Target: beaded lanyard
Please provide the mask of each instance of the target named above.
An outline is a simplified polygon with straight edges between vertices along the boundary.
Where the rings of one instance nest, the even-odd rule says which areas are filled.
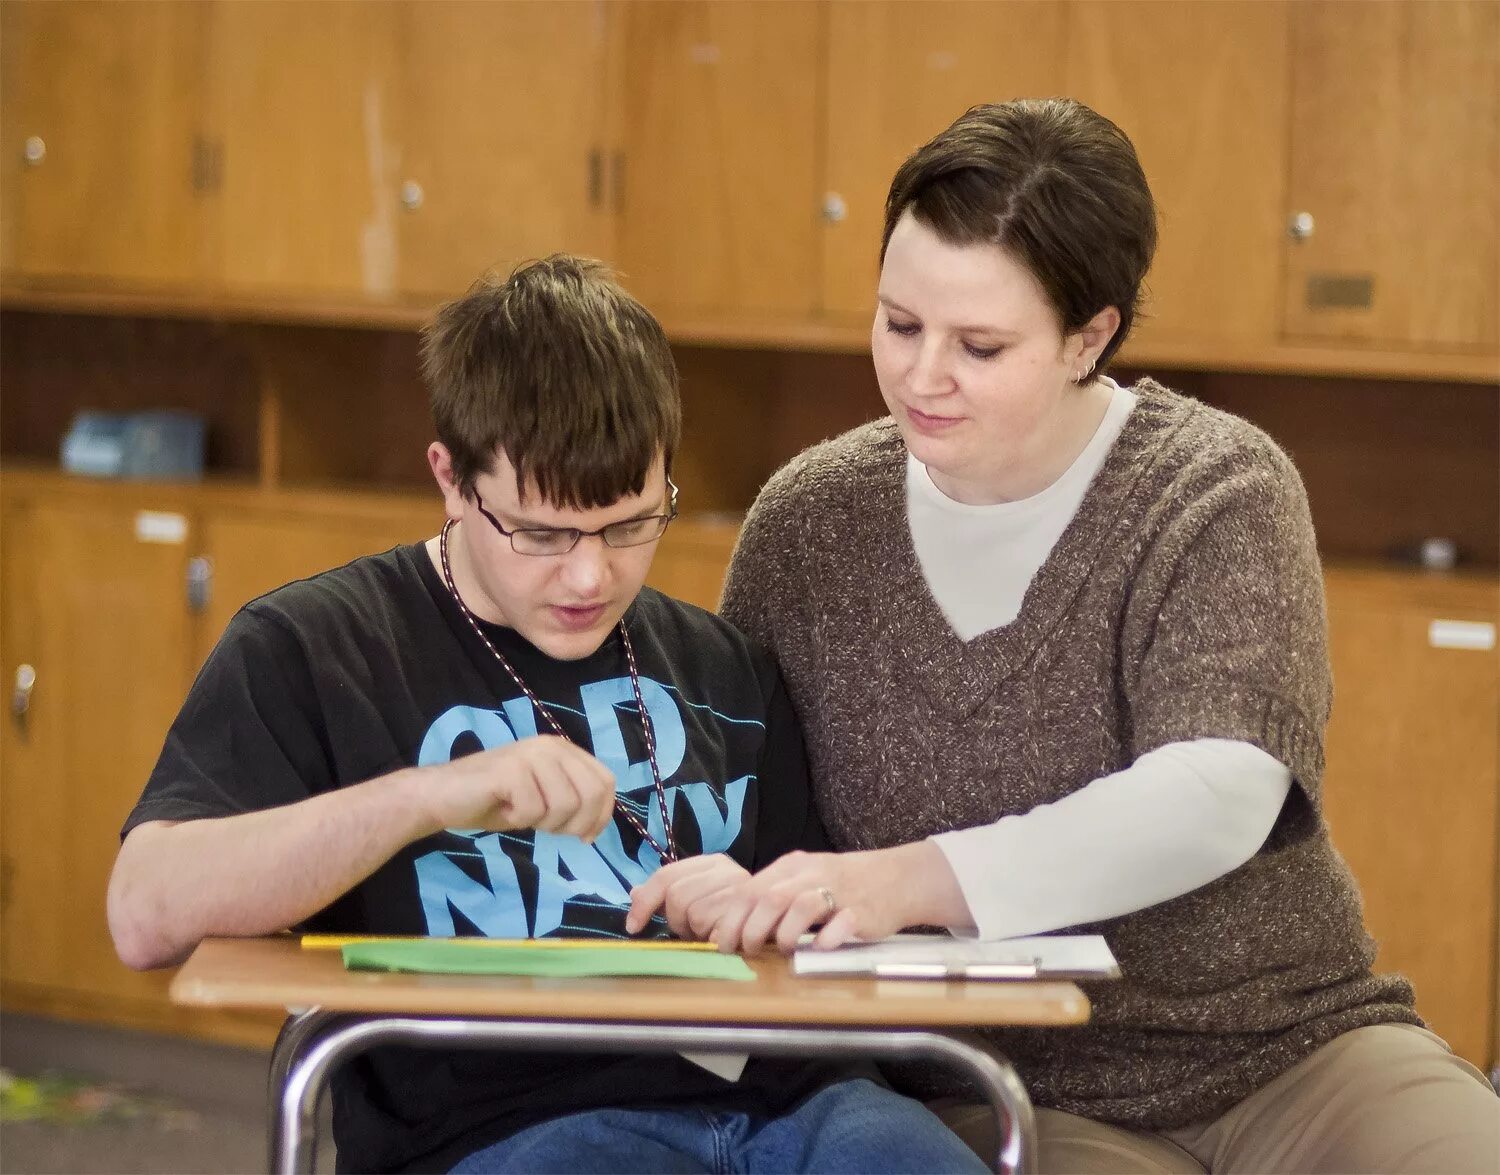
[[[653,726],[641,692],[638,669],[630,637],[622,619],[617,628],[625,651],[632,688],[641,719],[655,793],[662,818],[667,845],[664,849],[650,833],[645,823],[617,796],[615,802],[616,807],[643,839],[652,846],[665,864],[677,861],[675,838],[659,770]],[[573,741],[546,705],[532,690],[508,660],[492,643],[460,595],[452,576],[448,553],[448,537],[455,520],[447,519],[442,529],[439,546],[440,559],[446,585],[453,599],[475,633],[554,732],[560,737]]]

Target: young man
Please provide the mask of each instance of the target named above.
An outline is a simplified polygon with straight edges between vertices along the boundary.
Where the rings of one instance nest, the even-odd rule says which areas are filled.
[[[774,666],[725,621],[643,587],[657,542],[674,516],[677,491],[669,477],[681,420],[675,367],[660,325],[597,264],[559,255],[479,285],[440,313],[424,338],[424,362],[439,440],[427,452],[448,516],[440,535],[286,586],[242,608],[198,677],[124,833],[109,892],[110,927],[122,960],[139,969],[180,962],[205,935],[259,935],[294,926],[324,932],[502,936],[688,934],[713,912],[713,894],[785,852],[822,843],[808,791],[801,735]],[[335,1132],[342,1170],[605,1171],[735,1170],[978,1170],[976,1158],[923,1108],[844,1068],[753,1059],[733,1081],[682,1057],[580,1056],[384,1048],[368,1053],[334,1077]],[[666,915],[631,914],[631,889],[661,869]]]

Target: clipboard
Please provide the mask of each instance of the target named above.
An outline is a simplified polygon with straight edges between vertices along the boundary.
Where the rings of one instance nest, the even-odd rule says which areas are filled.
[[[814,950],[809,944],[797,947],[792,960],[793,973],[803,976],[836,976],[867,975],[884,979],[963,980],[1110,979],[1120,977],[1120,968],[1104,937],[1097,935],[1050,935],[994,940],[983,940],[937,935],[898,934],[875,943],[852,944],[831,950]]]

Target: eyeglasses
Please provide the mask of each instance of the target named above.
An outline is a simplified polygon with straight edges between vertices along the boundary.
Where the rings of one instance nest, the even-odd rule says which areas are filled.
[[[485,507],[476,490],[475,498],[478,510],[500,534],[508,538],[512,547],[518,554],[530,556],[556,556],[570,552],[583,537],[598,536],[610,548],[626,548],[647,544],[660,538],[671,521],[677,517],[678,488],[669,478],[667,482],[670,492],[668,512],[618,521],[596,530],[588,531],[572,528],[527,528],[507,529]]]

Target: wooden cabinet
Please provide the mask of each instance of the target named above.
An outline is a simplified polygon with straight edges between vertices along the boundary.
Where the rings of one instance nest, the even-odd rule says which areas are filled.
[[[880,1],[830,6],[826,72],[827,108],[825,131],[827,207],[822,234],[822,309],[832,314],[861,315],[866,325],[873,314],[885,200],[894,173],[906,156],[975,104],[1063,92],[1066,10],[1061,4],[1029,1],[986,6],[960,2],[912,3]]]
[[[57,844],[62,833],[59,806],[47,798],[54,793],[37,783],[56,777],[62,739],[59,708],[45,705],[52,687],[50,681],[35,681],[35,665],[44,651],[35,620],[40,608],[36,568],[37,526],[30,505],[0,498],[0,677],[8,707],[0,731],[0,895],[0,962],[4,983],[47,984],[56,973],[55,956],[59,932],[57,884],[59,871],[39,849],[44,844]]]
[[[1278,0],[1203,4],[1162,3],[1158,0],[1104,0],[1070,5],[1067,91],[1119,124],[1133,140],[1158,206],[1160,245],[1148,279],[1146,303],[1134,335],[1146,348],[1163,341],[1209,348],[1216,343],[1274,343],[1277,339],[1284,230],[1288,7]],[[1145,61],[1171,62],[1171,68],[1140,68]]]
[[[141,504],[105,499],[54,502],[43,498],[6,497],[4,680],[12,684],[22,663],[34,667],[36,676],[26,717],[7,719],[5,746],[3,938],[7,1003],[17,983],[96,1006],[117,999],[129,1007],[165,1000],[165,976],[130,972],[114,956],[105,924],[105,889],[122,821],[137,797],[193,674],[190,612],[183,596],[189,521],[168,494]]]
[[[615,19],[611,9],[581,2],[307,4],[270,0],[249,4],[226,0],[214,9],[216,117],[223,141],[222,279],[226,287],[293,294],[434,300],[458,295],[489,265],[507,269],[520,260],[562,250],[605,256],[613,252],[613,218],[604,201],[607,34]]]
[[[145,287],[185,285],[203,293],[290,301],[435,299],[460,294],[482,270],[565,249],[609,258],[614,252],[614,211],[608,196],[612,8],[577,0],[555,3],[297,3],[292,0],[47,4],[26,2],[4,5],[6,193],[4,267],[8,278],[109,279]],[[23,146],[30,135],[45,143],[45,159],[26,167]]]
[[[739,0],[675,2],[630,4],[625,13],[624,162],[620,260],[630,289],[656,311],[730,316],[743,312],[806,320],[817,303],[818,211],[822,192],[818,153],[820,123],[818,99],[824,14],[823,6],[805,2],[765,4]]]
[[[1492,578],[1333,569],[1328,573],[1328,605],[1335,694],[1327,742],[1325,806],[1335,842],[1361,885],[1369,928],[1379,943],[1378,969],[1405,973],[1415,982],[1419,1011],[1459,1054],[1486,1070],[1496,1062],[1497,817],[1500,813],[1500,661],[1495,648],[1495,625],[1500,622],[1500,585]]]
[[[399,5],[400,71],[392,117],[401,134],[395,196],[404,201],[399,221],[399,288],[403,294],[447,299],[461,294],[487,265],[506,271],[520,261],[564,250],[610,260],[615,256],[615,215],[610,191],[617,163],[609,148],[616,103],[610,87],[620,6],[567,0],[474,3],[469,0],[442,0]]]
[[[206,656],[237,610],[245,603],[284,584],[348,562],[360,556],[429,537],[441,523],[441,508],[435,497],[431,503],[392,506],[383,511],[350,517],[333,509],[311,515],[264,508],[244,508],[216,511],[204,517],[200,548],[212,564],[213,584],[199,639],[201,655]]]
[[[1400,348],[1496,353],[1500,346],[1500,7],[1491,0],[1456,0],[1438,5],[1377,1],[1351,5],[1320,0],[1293,7],[1293,95],[1288,213],[1308,213],[1310,234],[1289,247],[1285,281],[1285,325],[1288,335],[1311,340],[1342,340]]]
[[[216,270],[222,286],[232,290],[258,290],[290,295],[361,294],[377,298],[391,296],[396,286],[398,227],[398,151],[392,95],[396,48],[395,5],[342,3],[307,5],[290,0],[222,1],[212,4],[213,123],[220,146],[222,177],[217,198],[220,233]]]
[[[0,7],[0,38],[4,47],[0,129],[4,150],[4,271],[43,281],[75,279],[170,286],[200,285],[206,278],[208,152],[201,112],[206,56],[207,10],[204,5],[155,0],[124,4],[78,0],[68,3],[10,0]]]
[[[268,508],[255,493],[200,492],[199,487],[90,483],[51,474],[7,476],[0,492],[4,545],[0,550],[0,630],[3,678],[9,696],[24,665],[36,671],[25,715],[6,714],[0,747],[0,999],[12,1010],[190,1033],[261,1045],[273,1036],[279,1018],[264,1015],[192,1012],[172,1007],[165,996],[170,972],[130,972],[116,959],[105,919],[105,893],[122,823],[137,799],[202,659],[238,606],[262,591],[362,554],[423,535],[435,509],[429,504],[354,503],[342,513],[324,495]],[[191,563],[206,556],[215,564],[208,599],[194,603],[187,588]]]
[[[1135,365],[1494,379],[1500,328],[1500,7],[1491,0],[1443,2],[1020,0],[1013,3],[694,0],[296,3],[290,0],[52,4],[14,0],[3,7],[0,260],[10,299],[159,310],[418,324],[433,301],[458,294],[481,270],[564,249],[605,257],[681,340],[863,350],[873,294],[884,195],[899,160],[972,104],[1024,95],[1072,93],[1117,120],[1137,144],[1161,208],[1161,245],[1128,361]],[[47,148],[34,167],[24,161],[31,135]]]

